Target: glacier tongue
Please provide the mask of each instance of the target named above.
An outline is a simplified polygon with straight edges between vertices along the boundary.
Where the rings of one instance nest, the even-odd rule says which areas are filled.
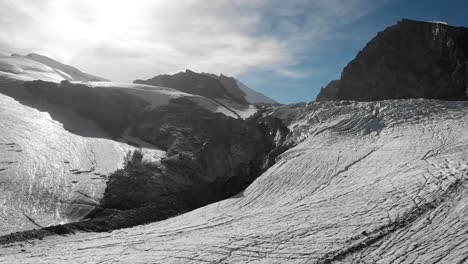
[[[1,249],[0,262],[62,263],[66,261],[84,262],[145,263],[327,263],[335,262],[352,263],[462,263],[468,259],[468,209],[468,193],[466,186],[468,163],[467,102],[448,102],[432,100],[402,100],[367,103],[341,102],[317,103],[277,107],[268,114],[282,119],[291,129],[290,141],[297,145],[277,158],[277,163],[267,171],[242,193],[234,197],[161,222],[115,231],[111,234],[95,233],[82,233],[65,237],[48,237],[41,241],[6,246]]]

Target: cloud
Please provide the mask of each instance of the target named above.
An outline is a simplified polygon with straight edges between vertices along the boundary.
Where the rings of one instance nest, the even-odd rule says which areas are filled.
[[[189,68],[193,70],[234,75],[244,74],[252,70],[266,70],[291,78],[303,78],[315,69],[301,69],[296,67],[304,57],[314,55],[326,41],[331,41],[340,34],[340,28],[367,14],[384,2],[365,0],[329,0],[325,1],[309,0],[284,1],[276,0],[226,0],[222,1],[168,0],[34,0],[8,0],[0,2],[0,51],[17,52],[39,52],[78,67],[88,72],[119,81],[130,81],[137,78],[148,78],[160,73],[172,73]]]

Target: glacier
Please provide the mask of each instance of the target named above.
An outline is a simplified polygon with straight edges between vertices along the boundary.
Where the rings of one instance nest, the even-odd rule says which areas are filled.
[[[274,107],[263,115],[279,118],[291,130],[285,143],[294,146],[276,158],[276,163],[258,178],[244,191],[233,197],[163,221],[105,233],[79,233],[67,236],[51,236],[43,239],[0,246],[0,263],[84,263],[351,263],[465,263],[468,259],[468,193],[467,189],[468,155],[468,103],[418,99],[371,102],[319,102]]]
[[[117,170],[124,167],[127,154],[137,150],[142,152],[144,162],[157,162],[166,156],[166,151],[133,135],[129,127],[120,127],[122,131],[113,130],[115,123],[122,122],[119,118],[131,114],[121,109],[139,100],[146,102],[146,108],[141,110],[150,112],[161,106],[166,106],[177,99],[187,100],[202,108],[214,113],[219,113],[236,118],[240,117],[246,118],[258,110],[252,105],[231,104],[228,100],[221,104],[203,96],[188,94],[171,88],[105,81],[78,81],[57,69],[26,57],[16,55],[0,57],[0,235],[80,221],[96,208],[100,206],[109,176]],[[92,76],[73,68],[83,76]],[[57,64],[66,70],[68,65]],[[121,99],[118,104],[116,96]],[[66,94],[67,100],[62,98]]]

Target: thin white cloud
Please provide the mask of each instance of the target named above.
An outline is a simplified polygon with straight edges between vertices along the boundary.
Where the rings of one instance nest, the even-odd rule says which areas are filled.
[[[267,70],[292,78],[300,78],[308,75],[310,71],[294,67],[302,58],[319,50],[321,43],[336,34],[336,30],[365,15],[378,5],[377,1],[365,0],[289,1],[269,0],[227,0],[223,1],[167,0],[22,0],[7,0],[0,3],[0,45],[6,52],[39,52],[78,67],[91,73],[120,81],[130,81],[137,78],[146,78],[163,73],[172,73],[188,68],[192,70],[237,75],[253,70]]]

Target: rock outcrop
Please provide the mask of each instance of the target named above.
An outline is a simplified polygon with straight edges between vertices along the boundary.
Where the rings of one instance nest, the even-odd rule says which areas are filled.
[[[410,98],[422,98],[452,100],[466,100],[468,84],[468,28],[451,26],[441,23],[423,22],[404,19],[398,23],[386,29],[371,40],[361,52],[344,68],[340,80],[331,82],[327,87],[323,88],[317,97],[317,101],[332,100],[346,100],[369,101]]]
[[[132,134],[166,151],[166,157],[156,164],[140,162],[135,156],[124,169],[111,175],[102,203],[102,207],[122,210],[126,210],[153,203],[162,204],[168,196],[182,202],[184,210],[177,213],[197,208],[213,202],[228,198],[242,191],[265,170],[273,164],[268,154],[277,155],[281,154],[275,148],[280,148],[288,132],[287,128],[273,118],[263,116],[258,114],[244,121],[235,119],[219,114],[214,114],[198,107],[193,103],[184,99],[172,100],[169,105],[157,108],[137,120],[132,128]]]

